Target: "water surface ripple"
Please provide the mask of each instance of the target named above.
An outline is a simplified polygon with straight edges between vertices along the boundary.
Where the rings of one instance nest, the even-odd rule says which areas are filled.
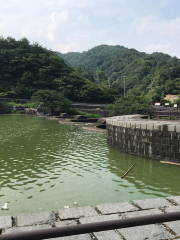
[[[160,164],[159,162],[129,155],[107,147],[105,134],[97,133],[91,133],[82,131],[80,126],[59,124],[58,121],[49,121],[43,118],[39,118],[27,116],[17,116],[0,116],[0,207],[9,200],[9,211],[0,211],[0,215],[16,215],[23,213],[57,210],[67,205],[74,208],[73,202],[78,202],[78,206],[93,206],[104,203],[122,202],[138,199],[153,198],[174,195],[180,195],[179,186],[179,182],[180,178],[179,173],[180,167],[171,165]],[[136,164],[132,171],[123,179],[120,178],[135,161]]]

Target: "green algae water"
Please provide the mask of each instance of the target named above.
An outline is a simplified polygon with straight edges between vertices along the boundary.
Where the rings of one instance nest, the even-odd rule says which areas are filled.
[[[130,155],[108,147],[106,143],[106,134],[82,131],[81,126],[60,124],[56,121],[51,121],[41,118],[19,115],[21,116],[0,116],[0,206],[3,206],[5,202],[8,202],[9,211],[0,210],[0,215],[11,215],[16,216],[22,213],[29,213],[45,211],[57,211],[65,206],[76,207],[72,204],[77,201],[79,206],[95,206],[99,204],[108,203],[122,202],[140,199],[163,197],[174,195],[180,195],[180,166],[162,164],[156,161]],[[135,161],[136,165],[122,180],[121,177]]]

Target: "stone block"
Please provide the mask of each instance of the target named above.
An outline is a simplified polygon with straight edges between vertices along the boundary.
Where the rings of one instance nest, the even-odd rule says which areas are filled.
[[[162,227],[158,225],[144,225],[146,226],[129,227],[131,228],[118,229],[117,231],[127,240],[153,240],[172,239],[173,236],[167,231]]]
[[[164,126],[160,123],[158,123],[156,124],[155,122],[154,126],[154,130],[158,131],[162,131],[163,127]]]
[[[140,129],[141,127],[141,126],[140,122],[136,122],[136,129]]]
[[[166,199],[178,205],[180,205],[180,196],[169,196],[171,197],[167,197]]]
[[[110,231],[97,232],[93,233],[97,240],[123,240],[123,239],[119,234],[112,230],[108,230]]]
[[[131,128],[134,129],[136,128],[136,123],[134,122],[131,123]]]
[[[110,215],[103,215],[103,216],[101,215],[93,217],[83,218],[79,219],[79,222],[82,224],[98,222],[100,222],[112,220],[123,219],[117,214],[114,214]],[[111,239],[115,240],[117,239],[118,240],[123,239],[113,230],[109,230],[111,231],[95,232],[93,233],[98,240],[113,240]]]
[[[167,207],[163,210],[167,213],[180,211],[180,206],[168,206],[170,207]]]
[[[135,205],[142,209],[148,209],[157,208],[169,206],[172,206],[172,204],[164,198],[159,198],[155,199],[150,199],[140,200],[136,200],[132,201],[134,205]]]
[[[44,212],[40,213],[24,214],[17,216],[16,221],[18,227],[25,226],[27,226],[39,224],[43,224],[52,223],[56,221],[56,217],[54,212]]]
[[[174,221],[170,222],[164,222],[165,225],[177,235],[176,238],[177,236],[180,237],[180,230],[179,225],[180,227],[180,221]]]
[[[176,140],[176,135],[178,134],[174,131],[170,132],[171,137],[170,135],[170,138],[174,140],[175,138]]]
[[[70,219],[75,219],[85,217],[98,216],[98,214],[96,210],[92,207],[75,207],[77,208],[73,208],[58,210],[58,215],[61,220]]]
[[[63,237],[56,238],[52,238],[49,240],[59,240],[57,239],[62,240],[92,240],[91,236],[88,234],[80,234],[80,235]],[[66,220],[64,221],[60,221],[55,223],[55,227],[61,227],[68,226],[77,225],[77,222],[74,220]]]
[[[104,204],[96,206],[97,210],[101,212],[103,214],[107,214],[120,213],[133,211],[137,211],[138,209],[138,208],[127,202],[123,202],[125,203],[118,203]]]
[[[147,128],[147,122],[142,122],[140,123],[140,127],[142,130],[146,130]]]
[[[11,228],[12,226],[12,220],[11,216],[0,216],[0,230],[8,228]]]
[[[123,127],[123,121],[120,121],[120,127]]]
[[[152,123],[148,122],[147,125],[147,130],[154,130],[154,123]]]
[[[175,131],[175,125],[168,125],[168,130],[169,132],[174,131]]]
[[[80,234],[82,235],[77,235],[64,237],[56,238],[52,238],[49,240],[92,240],[92,239],[90,235],[91,234]]]
[[[178,132],[179,134],[180,130],[180,125],[176,125],[176,132]]]
[[[127,121],[127,128],[131,128],[131,121]]]
[[[165,222],[163,223],[172,230],[179,236],[180,236],[180,227],[179,229],[180,223],[180,219],[179,221]],[[180,211],[180,206],[169,206],[171,207],[167,207],[164,209],[166,213],[175,212]],[[179,202],[179,198],[178,200],[176,196],[175,199],[177,199]]]
[[[66,226],[77,225],[77,222],[74,220],[67,220],[63,221],[55,222],[55,227],[61,227]]]
[[[52,228],[52,226],[47,224],[45,224],[43,225],[28,226],[22,227],[13,227],[5,230],[4,233],[5,234],[15,233],[28,231],[39,230]]]
[[[172,236],[169,233],[160,226],[156,225],[145,225],[147,226],[130,227],[132,228],[123,229],[119,229],[118,232],[120,232],[123,236],[125,239],[129,240],[131,239],[136,240],[153,239],[151,240],[155,239],[159,240],[160,239],[170,239],[168,238]],[[158,209],[150,209],[148,210],[131,212],[127,213],[123,213],[122,216],[125,218],[129,218],[145,216],[157,214],[162,214],[163,212]]]
[[[122,127],[126,128],[127,126],[127,122],[125,121],[123,121]]]
[[[113,125],[115,126],[119,126],[119,121],[117,120],[115,120]]]
[[[102,215],[91,217],[83,218],[79,219],[79,222],[82,224],[92,223],[96,222],[100,222],[112,220],[122,219],[122,217],[117,214],[113,214],[109,215]]]
[[[124,213],[122,213],[122,217],[125,218],[129,218],[138,217],[151,215],[158,214],[162,214],[163,212],[161,210],[157,209],[151,209],[147,210],[139,211]]]

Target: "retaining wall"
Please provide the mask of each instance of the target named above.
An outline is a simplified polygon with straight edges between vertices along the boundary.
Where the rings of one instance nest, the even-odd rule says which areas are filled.
[[[37,115],[37,113],[36,109],[27,108],[25,109],[24,110],[25,114],[32,115]]]
[[[180,122],[164,121],[155,121],[143,119],[141,115],[128,115],[124,116],[111,117],[106,119],[107,137],[107,141],[108,145],[121,151],[140,156],[160,160],[176,162],[180,162]]]

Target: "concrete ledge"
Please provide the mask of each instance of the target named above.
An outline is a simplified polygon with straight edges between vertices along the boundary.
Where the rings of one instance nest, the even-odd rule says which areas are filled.
[[[8,228],[11,228],[12,226],[12,220],[11,216],[0,216],[0,230]]]
[[[92,207],[77,207],[75,208],[63,209],[58,211],[58,215],[61,220],[70,219],[74,219],[78,218],[85,217],[97,216],[98,214],[96,210]]]
[[[106,123],[110,125],[116,126],[120,126],[126,128],[131,128],[131,126],[135,124],[136,128],[142,129],[155,130],[159,131],[160,129],[162,132],[164,124],[165,125],[168,125],[168,131],[175,131],[180,132],[180,122],[173,121],[162,121],[162,122],[159,120],[152,121],[147,119],[147,120],[140,118],[144,115],[140,115],[136,114],[137,115],[131,115],[119,116],[111,117],[106,119]]]
[[[18,227],[34,225],[39,224],[45,224],[55,222],[56,218],[55,213],[53,212],[44,212],[42,213],[25,214],[24,214],[17,216],[16,220],[17,224]]]
[[[20,215],[16,218],[19,222],[14,221],[10,216],[4,216],[0,217],[0,221],[2,234],[0,230],[0,235],[3,234],[14,233],[59,227],[81,224],[100,222],[111,220],[144,216],[167,213],[180,211],[180,196],[170,196],[172,197],[154,199],[136,200],[132,201],[132,205],[128,202],[120,203],[116,203],[104,204],[96,206],[96,209],[98,209],[99,213],[96,212],[95,208],[91,207],[76,207],[68,209],[60,209],[57,213],[51,212],[27,214]],[[153,239],[157,240],[162,239],[175,239],[180,238],[180,227],[179,229],[180,219],[179,221],[167,222],[156,224],[126,228],[100,232],[96,232],[89,234],[82,234],[74,236],[56,238],[56,239],[67,240],[90,240],[94,239],[99,240],[136,240]],[[71,218],[75,220],[64,220],[57,218],[53,217],[58,215],[62,216],[63,214],[66,215],[64,218]],[[44,222],[48,222],[48,224],[41,224]],[[27,226],[19,226],[16,224],[23,225]],[[141,210],[143,209],[149,209],[147,210]],[[20,221],[26,221],[23,223]],[[135,203],[138,207],[134,205]],[[42,219],[44,216],[44,220]]]

